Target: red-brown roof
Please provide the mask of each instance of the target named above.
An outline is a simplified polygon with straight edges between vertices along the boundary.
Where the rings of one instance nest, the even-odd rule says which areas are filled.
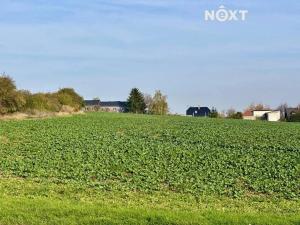
[[[253,111],[249,110],[248,110],[244,112],[243,115],[244,116],[253,116]]]

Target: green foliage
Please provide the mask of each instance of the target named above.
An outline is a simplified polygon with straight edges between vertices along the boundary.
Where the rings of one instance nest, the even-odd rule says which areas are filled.
[[[106,193],[98,198],[93,198],[88,200],[90,192],[86,193],[80,198],[74,195],[73,189],[66,189],[67,184],[60,186],[48,192],[50,184],[38,193],[35,187],[40,185],[40,182],[36,182],[29,186],[7,186],[7,188],[15,188],[16,195],[21,195],[20,193],[28,192],[28,196],[24,197],[15,196],[8,192],[0,197],[0,224],[5,225],[91,225],[184,225],[247,225],[251,224],[260,225],[297,225],[300,218],[297,203],[289,204],[291,201],[282,204],[282,201],[278,200],[279,204],[267,202],[249,201],[215,199],[211,199],[204,197],[201,203],[196,206],[192,201],[182,201],[182,199],[172,199],[173,195],[169,195],[159,198],[150,194],[147,196],[137,193],[135,195],[126,193],[119,197],[115,196],[116,192],[108,193],[100,190],[98,193]],[[58,192],[62,194],[59,198],[50,196]],[[232,202],[236,203],[236,207],[232,207]],[[83,193],[86,189],[81,189]],[[167,207],[170,203],[171,208]]]
[[[300,199],[299,188],[300,134],[299,123],[265,123],[256,121],[228,120],[211,120],[172,116],[150,116],[126,114],[92,113],[87,115],[43,120],[12,121],[0,123],[0,170],[2,175],[14,176],[39,180],[50,180],[59,183],[76,182],[79,186],[83,184],[101,190],[166,191],[191,194],[196,197],[207,195],[238,197],[246,195],[257,196],[275,196],[294,199]]]
[[[169,109],[168,110],[167,96],[163,95],[160,90],[156,91],[153,98],[152,99],[151,103],[149,105],[149,112],[150,114],[159,115],[166,115],[168,113]]]
[[[21,93],[17,91],[15,84],[15,82],[9,77],[5,75],[1,76],[0,77],[0,114],[12,113],[15,112],[19,111],[24,107],[25,103],[26,103],[24,98]]]
[[[233,119],[243,119],[243,113],[242,112],[238,112],[234,115]]]
[[[300,122],[300,112],[298,113],[297,113],[293,115],[292,114],[289,120],[289,122]]]
[[[73,107],[74,109],[78,111],[79,110],[84,106],[84,99],[76,93],[74,89],[70,88],[63,88],[58,91],[56,95],[57,95],[58,101],[59,101],[61,105],[65,105]]]
[[[219,114],[216,108],[213,107],[209,116],[211,118],[218,118],[219,116]]]
[[[14,80],[8,76],[5,75],[5,74],[0,76],[0,96],[5,96],[15,91],[16,91],[16,86]]]
[[[135,113],[145,113],[146,106],[143,95],[137,88],[133,88],[131,91],[127,101],[127,108],[128,112]]]
[[[56,94],[47,93],[47,94],[42,93],[39,93],[35,94],[27,96],[26,110],[37,111],[41,111],[41,112],[45,111],[52,112],[56,112],[60,111],[61,107],[61,105],[56,95]]]
[[[228,115],[227,119],[228,118],[233,119],[243,119],[243,113],[241,112],[235,112],[235,113]]]
[[[32,94],[28,91],[24,90],[18,91],[16,87],[15,82],[9,77],[3,74],[0,78],[0,114],[4,114],[18,112],[33,112],[37,111],[58,112],[62,110],[63,106],[69,106],[73,109],[78,111],[84,106],[84,102],[83,98],[76,93],[73,88],[65,88],[61,89],[56,93],[42,93]]]
[[[232,119],[243,119],[243,113],[241,112],[236,112],[235,109],[232,108],[228,110],[227,113],[227,118]]]

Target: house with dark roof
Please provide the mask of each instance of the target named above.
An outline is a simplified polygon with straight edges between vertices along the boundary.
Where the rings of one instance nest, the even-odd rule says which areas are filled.
[[[199,117],[208,117],[210,115],[211,111],[208,107],[189,107],[186,112],[187,117],[188,116]]]
[[[85,110],[88,111],[96,111],[115,112],[125,112],[126,110],[127,102],[121,101],[109,101],[91,100],[85,100]]]
[[[85,111],[99,111],[100,109],[100,100],[86,100],[84,101],[85,105]]]
[[[100,102],[100,109],[101,111],[112,112],[124,112],[126,111],[127,103],[128,102],[120,101],[108,101],[104,102]]]

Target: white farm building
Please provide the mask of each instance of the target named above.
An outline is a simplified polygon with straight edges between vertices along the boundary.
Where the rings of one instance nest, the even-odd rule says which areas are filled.
[[[243,118],[246,120],[265,120],[269,121],[274,122],[280,121],[281,117],[281,112],[276,110],[277,111],[269,110],[249,110],[245,112],[244,111]]]

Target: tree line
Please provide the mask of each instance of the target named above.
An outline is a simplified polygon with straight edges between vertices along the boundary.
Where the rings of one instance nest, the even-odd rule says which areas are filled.
[[[4,74],[0,75],[0,114],[4,115],[10,113],[21,112],[33,114],[37,112],[44,112],[79,111],[84,105],[84,99],[71,88],[62,88],[56,92],[50,93],[36,93],[34,94],[27,90],[18,90],[16,86],[15,81],[10,77]]]
[[[212,112],[210,116],[210,117],[215,118],[220,118],[239,119],[243,119],[243,112],[237,111],[233,108],[228,109],[225,113],[225,111],[221,112],[218,112],[216,108],[213,108]],[[290,107],[289,107],[287,103],[283,103],[275,109],[281,112],[281,121],[292,122],[300,122],[300,104],[296,107],[297,111],[294,115],[292,115],[288,118],[285,117],[285,114]],[[248,111],[261,110],[272,110],[270,106],[260,103],[259,104],[251,103],[244,111],[244,112]]]
[[[0,115],[15,113],[16,112],[21,112],[33,114],[37,112],[43,112],[80,111],[84,106],[84,99],[72,88],[64,88],[60,89],[56,92],[48,93],[32,93],[27,90],[18,90],[14,80],[10,77],[4,74],[0,75]],[[127,102],[127,111],[133,113],[145,113],[157,115],[166,115],[169,111],[167,100],[167,96],[162,94],[159,90],[155,92],[153,96],[148,94],[144,94],[137,88],[133,88],[130,93]]]
[[[131,91],[127,100],[127,111],[131,113],[137,113],[142,114],[146,113],[156,115],[164,115],[168,114],[169,110],[167,99],[167,96],[162,94],[163,93],[159,90],[155,91],[154,95],[153,96],[149,94],[144,94],[137,88],[133,88]]]
[[[48,93],[34,93],[34,94],[27,90],[18,90],[14,80],[10,77],[4,74],[0,75],[0,115],[18,112],[22,112],[34,114],[36,112],[43,112],[80,111],[84,106],[84,99],[72,88],[64,88],[60,89],[56,92]],[[130,92],[127,102],[126,111],[132,113],[160,115],[165,115],[169,113],[169,108],[167,100],[167,96],[163,94],[160,90],[155,91],[154,95],[144,94],[137,88],[133,88]],[[219,113],[216,108],[213,108],[210,114],[210,118],[220,118],[243,119],[243,113],[232,108],[225,112]],[[247,107],[245,111],[262,110],[270,110],[269,106],[262,104],[252,104]],[[297,107],[299,111],[288,119],[292,122],[300,121],[300,105]],[[289,108],[287,104],[282,104],[277,109],[283,113]],[[284,121],[287,119],[282,116]]]

